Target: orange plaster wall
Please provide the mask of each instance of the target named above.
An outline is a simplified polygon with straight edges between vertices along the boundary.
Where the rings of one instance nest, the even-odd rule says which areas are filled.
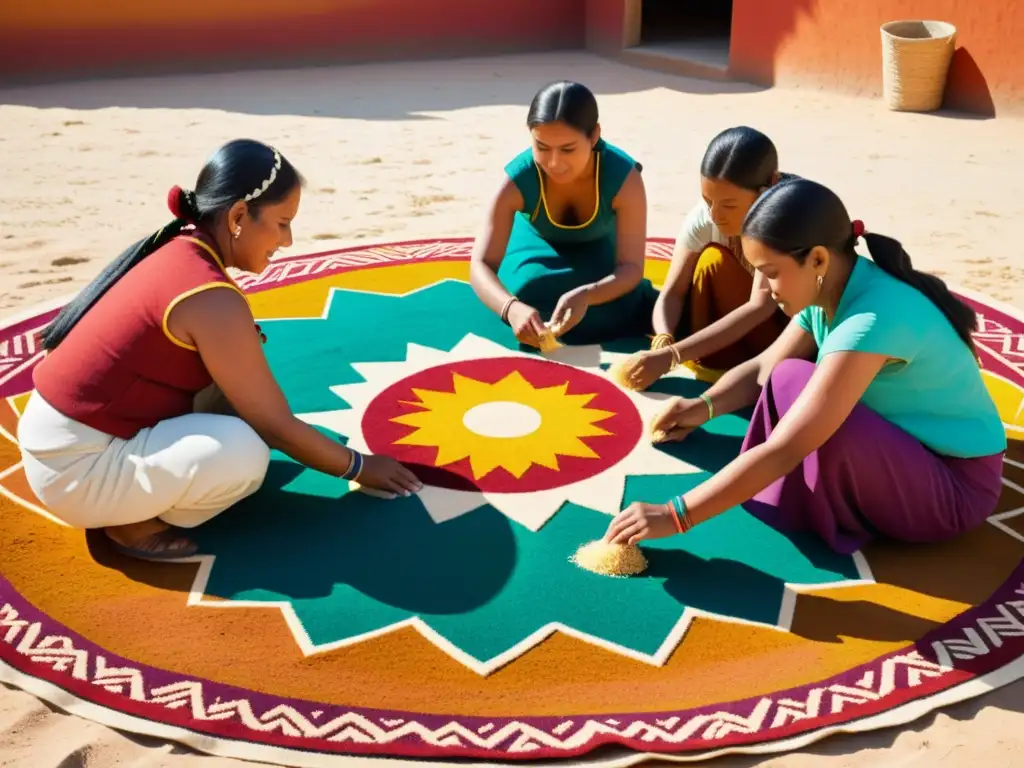
[[[626,10],[629,0],[586,0],[585,19],[585,41],[588,49],[602,54],[616,54],[623,48]]]
[[[223,63],[255,65],[301,60],[360,61],[436,55],[576,48],[584,46],[584,0],[516,0],[506,3],[483,0],[211,0],[106,0],[97,3],[80,0],[33,0],[29,2],[0,2],[0,77],[62,76],[151,69],[179,70]]]
[[[883,22],[905,19],[930,19],[950,22],[958,28],[957,47],[948,80],[945,106],[989,114],[1006,109],[1017,111],[1024,108],[1024,55],[1020,54],[1024,32],[1024,3],[1008,0],[770,0],[733,0],[730,69],[735,77],[768,84],[804,84],[864,94],[881,94],[881,41],[879,27]]]

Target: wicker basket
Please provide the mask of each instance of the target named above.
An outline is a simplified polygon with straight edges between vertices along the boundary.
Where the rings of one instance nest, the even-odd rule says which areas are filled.
[[[889,22],[881,26],[883,62],[883,91],[886,104],[890,109],[898,111],[926,112],[938,109],[942,103],[949,67],[954,50],[957,30],[954,25],[942,21],[906,20]]]

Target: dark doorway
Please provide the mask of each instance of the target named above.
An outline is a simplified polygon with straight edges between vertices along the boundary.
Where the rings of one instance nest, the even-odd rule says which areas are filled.
[[[727,42],[730,34],[732,15],[732,0],[641,0],[641,45],[696,40],[718,39]]]
[[[688,74],[700,77],[724,78],[728,73],[732,10],[732,0],[634,0],[639,2],[640,14],[639,45],[631,50],[649,59],[655,57],[671,70],[681,74]]]

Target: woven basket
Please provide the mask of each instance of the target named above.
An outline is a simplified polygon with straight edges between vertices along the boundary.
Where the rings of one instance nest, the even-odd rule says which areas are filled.
[[[890,109],[898,111],[926,112],[938,109],[942,103],[949,67],[954,50],[957,30],[954,25],[939,21],[906,20],[889,22],[881,26],[883,65],[883,91],[886,104]]]

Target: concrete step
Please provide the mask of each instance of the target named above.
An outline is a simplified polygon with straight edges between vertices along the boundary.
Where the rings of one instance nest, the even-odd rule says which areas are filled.
[[[714,37],[693,39],[681,41],[644,44],[623,49],[618,57],[622,63],[675,75],[711,80],[729,80],[729,42],[727,37]]]

